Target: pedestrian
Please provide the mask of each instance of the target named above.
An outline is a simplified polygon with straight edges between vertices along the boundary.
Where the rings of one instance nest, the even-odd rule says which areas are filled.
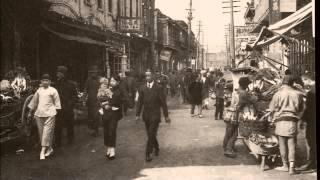
[[[203,105],[202,109],[207,109],[208,111],[209,107],[208,108],[209,104],[209,78],[207,76],[207,71],[205,70],[201,70],[201,76],[202,92],[201,90],[202,94],[202,102],[203,100],[202,107]]]
[[[145,160],[148,162],[152,161],[151,155],[154,151],[155,156],[158,156],[160,151],[159,144],[157,139],[157,135],[159,124],[161,121],[161,107],[165,118],[165,122],[170,124],[170,120],[168,114],[168,110],[166,100],[163,89],[160,85],[156,83],[152,74],[150,71],[145,73],[146,83],[142,85],[139,89],[139,94],[136,112],[136,119],[138,122],[142,109],[143,109],[142,117],[145,124],[146,129],[148,138],[147,143]]]
[[[183,98],[184,96],[183,101],[184,103],[189,102],[190,93],[189,93],[188,89],[190,85],[194,80],[194,76],[191,68],[187,68],[186,71],[185,75],[184,75],[182,83],[183,85]]]
[[[88,77],[85,84],[85,88],[84,90],[87,95],[87,100],[86,104],[88,109],[88,127],[91,132],[90,131],[91,136],[95,137],[98,136],[99,128],[99,124],[98,107],[99,109],[97,98],[98,89],[100,85],[100,79],[98,66],[94,66],[89,67],[88,73]]]
[[[190,96],[191,110],[191,117],[192,117],[196,116],[194,114],[195,108],[197,105],[198,113],[198,117],[201,118],[203,117],[202,112],[203,92],[203,86],[201,82],[201,76],[199,75],[198,74],[194,82],[191,83],[188,89]]]
[[[112,76],[109,81],[105,80],[101,82],[102,84],[99,89],[97,96],[101,108],[100,112],[102,116],[104,132],[104,144],[106,147],[106,158],[111,159],[109,160],[114,160],[116,156],[115,152],[116,142],[116,138],[118,121],[122,119],[123,115],[122,114],[122,106],[123,102],[122,99],[123,95],[123,91],[121,90],[119,85],[120,81],[120,77],[116,76]],[[109,87],[105,84],[109,82]]]
[[[227,157],[234,158],[236,157],[236,153],[234,148],[236,140],[237,140],[238,132],[238,115],[237,108],[239,101],[239,95],[236,91],[232,91],[232,89],[230,90],[232,93],[232,97],[230,105],[231,106],[226,108],[226,112],[224,117],[224,121],[226,125],[225,135],[224,136],[223,145],[224,155]]]
[[[252,82],[249,78],[250,77],[241,77],[239,80],[239,89],[237,90],[238,96],[239,101],[238,99],[237,107],[236,109],[238,114],[237,117],[239,122],[248,121],[248,117],[254,117],[256,110],[255,108],[258,101],[259,100],[257,96],[256,95],[249,92],[249,84],[253,83]],[[234,152],[236,152],[236,150],[234,144],[231,150]]]
[[[215,106],[216,106],[215,116],[215,120],[222,120],[223,118],[224,102],[224,98],[225,92],[224,94],[225,84],[225,79],[221,77],[218,81],[215,88],[216,102]]]
[[[120,79],[119,86],[119,87],[122,92],[122,103],[123,101],[122,106],[123,106],[122,108],[124,117],[125,116],[127,116],[127,112],[130,105],[129,92],[128,83],[127,78],[124,73],[119,73],[119,75],[118,75]]]
[[[309,147],[308,150],[307,163],[296,169],[300,171],[317,170],[317,158],[316,154],[317,152],[316,135],[317,137],[316,130],[316,95],[315,82],[314,75],[310,73],[304,73],[306,74],[302,75],[302,79],[305,89],[307,89],[306,101],[305,105],[305,110],[301,118],[301,119],[305,124],[306,122],[306,128],[305,135],[308,147]]]
[[[280,89],[276,92],[271,101],[269,107],[270,110],[273,114],[273,120],[275,123],[275,133],[279,139],[279,145],[281,157],[283,165],[281,167],[277,167],[276,170],[285,171],[289,171],[289,174],[295,174],[295,159],[297,131],[297,122],[301,119],[301,115],[304,109],[303,98],[303,94],[295,89],[293,88],[294,82],[294,77],[291,75],[286,75],[283,79],[282,85]]]
[[[133,75],[130,71],[126,71],[125,73],[126,79],[124,80],[126,80],[128,96],[129,100],[128,98],[128,107],[132,109],[133,107],[134,109],[134,99],[137,89],[137,84],[136,80]]]
[[[68,69],[67,67],[63,66],[58,66],[56,75],[57,77],[57,82],[55,83],[55,87],[57,90],[59,94],[60,99],[62,108],[56,119],[55,136],[55,145],[59,147],[60,145],[61,147],[61,137],[63,129],[64,128],[66,128],[67,132],[67,134],[68,144],[72,144],[74,140],[74,115],[73,111],[75,104],[77,100],[77,92],[75,84],[70,80],[69,80],[67,75]]]
[[[157,70],[155,72],[155,82],[163,89],[165,96],[166,97],[167,97],[168,91],[168,77],[160,72],[161,71]]]
[[[55,122],[55,118],[57,111],[61,109],[61,107],[59,95],[56,89],[50,86],[50,78],[49,74],[43,74],[41,80],[41,85],[35,93],[33,97],[28,106],[30,110],[28,117],[34,116],[38,128],[38,132],[40,140],[41,145],[40,160],[44,160],[45,158],[49,156],[53,153],[52,142],[54,134]]]
[[[171,97],[173,98],[175,97],[177,92],[177,88],[179,81],[177,76],[175,72],[176,71],[171,71],[169,75],[169,84]]]

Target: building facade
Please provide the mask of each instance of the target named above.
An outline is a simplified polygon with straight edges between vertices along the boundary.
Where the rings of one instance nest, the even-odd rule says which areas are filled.
[[[183,21],[174,20],[155,9],[155,0],[35,0],[31,2],[26,0],[4,0],[2,4],[1,19],[1,35],[2,39],[1,54],[1,76],[18,66],[24,66],[33,79],[39,78],[44,72],[55,76],[56,66],[65,65],[70,69],[69,76],[80,84],[84,84],[89,67],[95,65],[99,67],[102,75],[108,76],[129,70],[139,73],[143,72],[147,69],[159,69],[164,71],[181,69],[187,66],[189,53],[195,60],[196,56],[196,46],[194,34],[191,33],[191,49],[188,53],[188,25]]]
[[[226,65],[227,67],[227,53],[225,52],[218,52],[216,53],[207,53],[207,68],[213,69],[217,68],[218,69],[223,69]]]
[[[312,72],[315,68],[314,61],[314,39],[312,36],[312,18],[308,18],[284,34],[282,38],[274,42],[266,44],[254,50],[260,53],[261,57],[272,61],[260,61],[260,66],[266,68],[274,68],[277,70],[284,70],[289,68],[294,72],[300,74],[307,70]],[[307,5],[311,3],[311,0],[255,0],[248,4],[248,6],[244,16],[247,26],[251,27],[251,33],[259,33],[262,31],[262,27],[268,27],[280,21],[285,19],[292,14],[303,8]],[[273,32],[263,35],[263,38],[267,40],[269,36],[272,36]],[[288,41],[287,37],[294,38],[296,41]]]
[[[196,56],[196,45],[195,38],[193,33],[191,33],[191,44],[190,51],[188,54],[188,25],[184,21],[178,20],[174,20],[164,14],[158,9],[156,9],[155,14],[155,18],[157,21],[155,30],[156,30],[155,34],[156,48],[156,66],[163,71],[175,70],[179,70],[187,66],[188,57],[190,53],[194,60]]]
[[[83,84],[87,76],[88,67],[95,65],[99,67],[103,75],[111,76],[110,74],[116,73],[121,65],[121,59],[124,54],[124,50],[130,39],[117,32],[118,0],[109,1],[103,0],[36,0],[31,2],[11,0],[3,3],[4,6],[11,9],[3,13],[12,13],[15,18],[10,24],[10,16],[2,16],[6,27],[2,29],[1,33],[10,35],[10,29],[14,29],[11,37],[18,37],[11,45],[15,54],[15,59],[9,56],[11,46],[2,46],[2,51],[7,52],[1,61],[6,67],[2,70],[7,71],[17,65],[25,66],[32,78],[39,78],[41,73],[55,74],[56,66],[61,65],[65,65],[70,69],[69,76],[81,84]],[[6,44],[10,39],[3,39],[2,44]]]

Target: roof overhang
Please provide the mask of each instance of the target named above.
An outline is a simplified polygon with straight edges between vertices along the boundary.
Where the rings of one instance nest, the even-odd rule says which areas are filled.
[[[274,24],[269,26],[270,27],[263,26],[255,42],[251,44],[247,44],[252,48],[255,48],[260,47],[271,44],[279,40],[285,36],[282,35],[284,35],[297,26],[309,18],[311,18],[312,8],[312,3],[310,3],[305,6],[297,11],[286,18]]]

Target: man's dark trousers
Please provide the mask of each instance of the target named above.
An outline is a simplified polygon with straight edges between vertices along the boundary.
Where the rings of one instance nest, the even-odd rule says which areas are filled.
[[[147,143],[146,150],[146,154],[150,154],[154,151],[152,150],[159,150],[159,144],[157,139],[157,135],[160,121],[145,120],[147,119],[144,120],[147,133],[148,138]]]
[[[317,151],[316,136],[316,127],[315,123],[311,124],[307,124],[306,133],[306,140],[309,147],[309,157],[310,163],[313,167],[317,167],[317,161],[316,163],[317,158],[316,155]]]
[[[224,138],[223,143],[223,149],[226,151],[233,151],[234,149],[235,143],[237,139],[238,133],[238,126],[237,124],[233,124],[229,122],[226,122],[226,129]]]
[[[160,121],[161,121],[161,108],[165,117],[168,117],[168,110],[166,102],[164,93],[162,87],[155,83],[154,83],[152,88],[147,87],[147,85],[145,85],[140,88],[138,101],[137,106],[137,111],[136,116],[139,116],[143,108],[143,112],[142,117],[145,124],[148,138],[146,150],[146,156],[149,156],[153,151],[154,150],[159,150],[159,145],[156,137]]]
[[[224,100],[225,99],[218,97],[216,99],[216,107],[215,118],[218,118],[223,119],[224,104]]]
[[[55,139],[56,145],[60,146],[61,144],[62,133],[64,128],[68,129],[67,130],[67,138],[69,143],[72,143],[74,139],[74,116],[72,110],[69,111],[65,110],[60,110],[58,114],[56,120],[55,135]]]
[[[87,106],[88,108],[88,127],[93,130],[97,132],[99,127],[99,123],[98,106],[96,105],[89,105]]]

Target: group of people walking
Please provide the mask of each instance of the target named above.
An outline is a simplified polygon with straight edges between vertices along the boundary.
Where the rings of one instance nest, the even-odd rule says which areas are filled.
[[[136,118],[137,122],[141,116],[144,123],[148,139],[146,144],[145,159],[148,162],[152,161],[153,155],[158,156],[160,151],[160,147],[157,137],[162,111],[166,123],[171,123],[166,100],[169,93],[174,97],[181,94],[183,101],[191,104],[191,116],[203,118],[202,109],[208,109],[208,101],[213,91],[216,101],[215,120],[225,120],[226,126],[225,136],[223,140],[224,155],[232,158],[236,157],[235,143],[238,136],[238,124],[246,110],[247,106],[253,106],[260,100],[257,96],[248,92],[248,87],[251,81],[247,76],[239,79],[239,88],[235,90],[226,86],[226,82],[221,71],[209,72],[205,70],[194,72],[190,69],[178,73],[170,72],[168,76],[162,74],[157,70],[154,75],[149,69],[144,75],[144,80],[139,85],[135,78],[128,72],[124,74],[114,75],[109,78],[99,76],[97,68],[91,68],[84,89],[87,95],[88,117],[88,126],[93,136],[98,136],[99,120],[101,118],[104,131],[104,144],[106,148],[106,158],[112,160],[116,158],[116,141],[118,121],[125,116],[128,108],[132,108],[136,103]],[[309,74],[303,75],[300,79],[302,83],[308,90],[306,95],[293,86],[299,81],[288,73],[283,79],[281,87],[270,102],[269,109],[273,116],[275,127],[275,133],[279,138],[279,147],[283,166],[276,169],[294,174],[296,169],[295,152],[299,120],[307,123],[306,137],[309,148],[308,163],[297,169],[304,170],[316,167],[315,118],[315,84],[314,77]],[[63,127],[67,129],[68,143],[73,143],[74,137],[74,130],[73,109],[77,99],[77,92],[75,84],[67,78],[68,69],[64,66],[58,66],[56,75],[58,80],[51,85],[51,79],[48,74],[44,74],[41,79],[41,85],[34,95],[29,105],[30,110],[29,117],[34,116],[37,124],[41,145],[40,160],[44,159],[53,153],[53,136],[56,146],[61,146],[61,134]],[[229,114],[227,119],[223,114],[225,103],[225,91],[230,91],[233,99],[229,103],[229,111],[233,108],[233,114]],[[195,113],[196,106],[198,111]]]
[[[74,138],[74,121],[73,110],[74,106],[77,101],[77,92],[75,83],[67,78],[67,74],[68,70],[66,66],[58,66],[56,73],[56,80],[53,84],[51,78],[49,74],[43,74],[40,82],[40,86],[34,94],[33,97],[28,106],[30,110],[28,114],[29,118],[34,117],[38,128],[38,133],[42,149],[41,148],[40,159],[43,160],[47,157],[53,154],[53,144],[54,142],[56,147],[61,146],[62,136],[62,132],[65,127],[67,130],[67,135],[68,143],[72,145]]]
[[[88,126],[91,131],[91,136],[97,136],[99,132],[99,123],[101,118],[104,131],[104,144],[106,147],[106,158],[112,160],[116,158],[116,138],[118,121],[122,119],[128,108],[133,108],[135,99],[137,95],[137,121],[142,112],[142,118],[145,124],[148,138],[146,149],[146,162],[152,161],[152,154],[159,155],[160,148],[156,137],[161,117],[161,107],[164,114],[166,123],[170,123],[166,101],[167,89],[165,85],[165,78],[160,74],[153,75],[151,71],[145,72],[145,80],[139,87],[134,77],[131,77],[129,72],[126,72],[125,79],[122,74],[114,75],[109,78],[99,76],[99,70],[95,66],[90,68],[88,72],[89,76],[84,86],[84,90],[87,95],[86,104],[88,108]],[[41,79],[40,86],[34,95],[28,106],[30,110],[28,116],[36,120],[41,145],[40,160],[44,160],[47,157],[53,154],[53,146],[57,147],[61,146],[61,136],[63,128],[67,129],[68,144],[72,144],[74,139],[74,121],[73,110],[77,100],[77,91],[75,83],[67,78],[68,69],[64,66],[57,66],[56,81],[53,83],[49,74],[44,74]]]

